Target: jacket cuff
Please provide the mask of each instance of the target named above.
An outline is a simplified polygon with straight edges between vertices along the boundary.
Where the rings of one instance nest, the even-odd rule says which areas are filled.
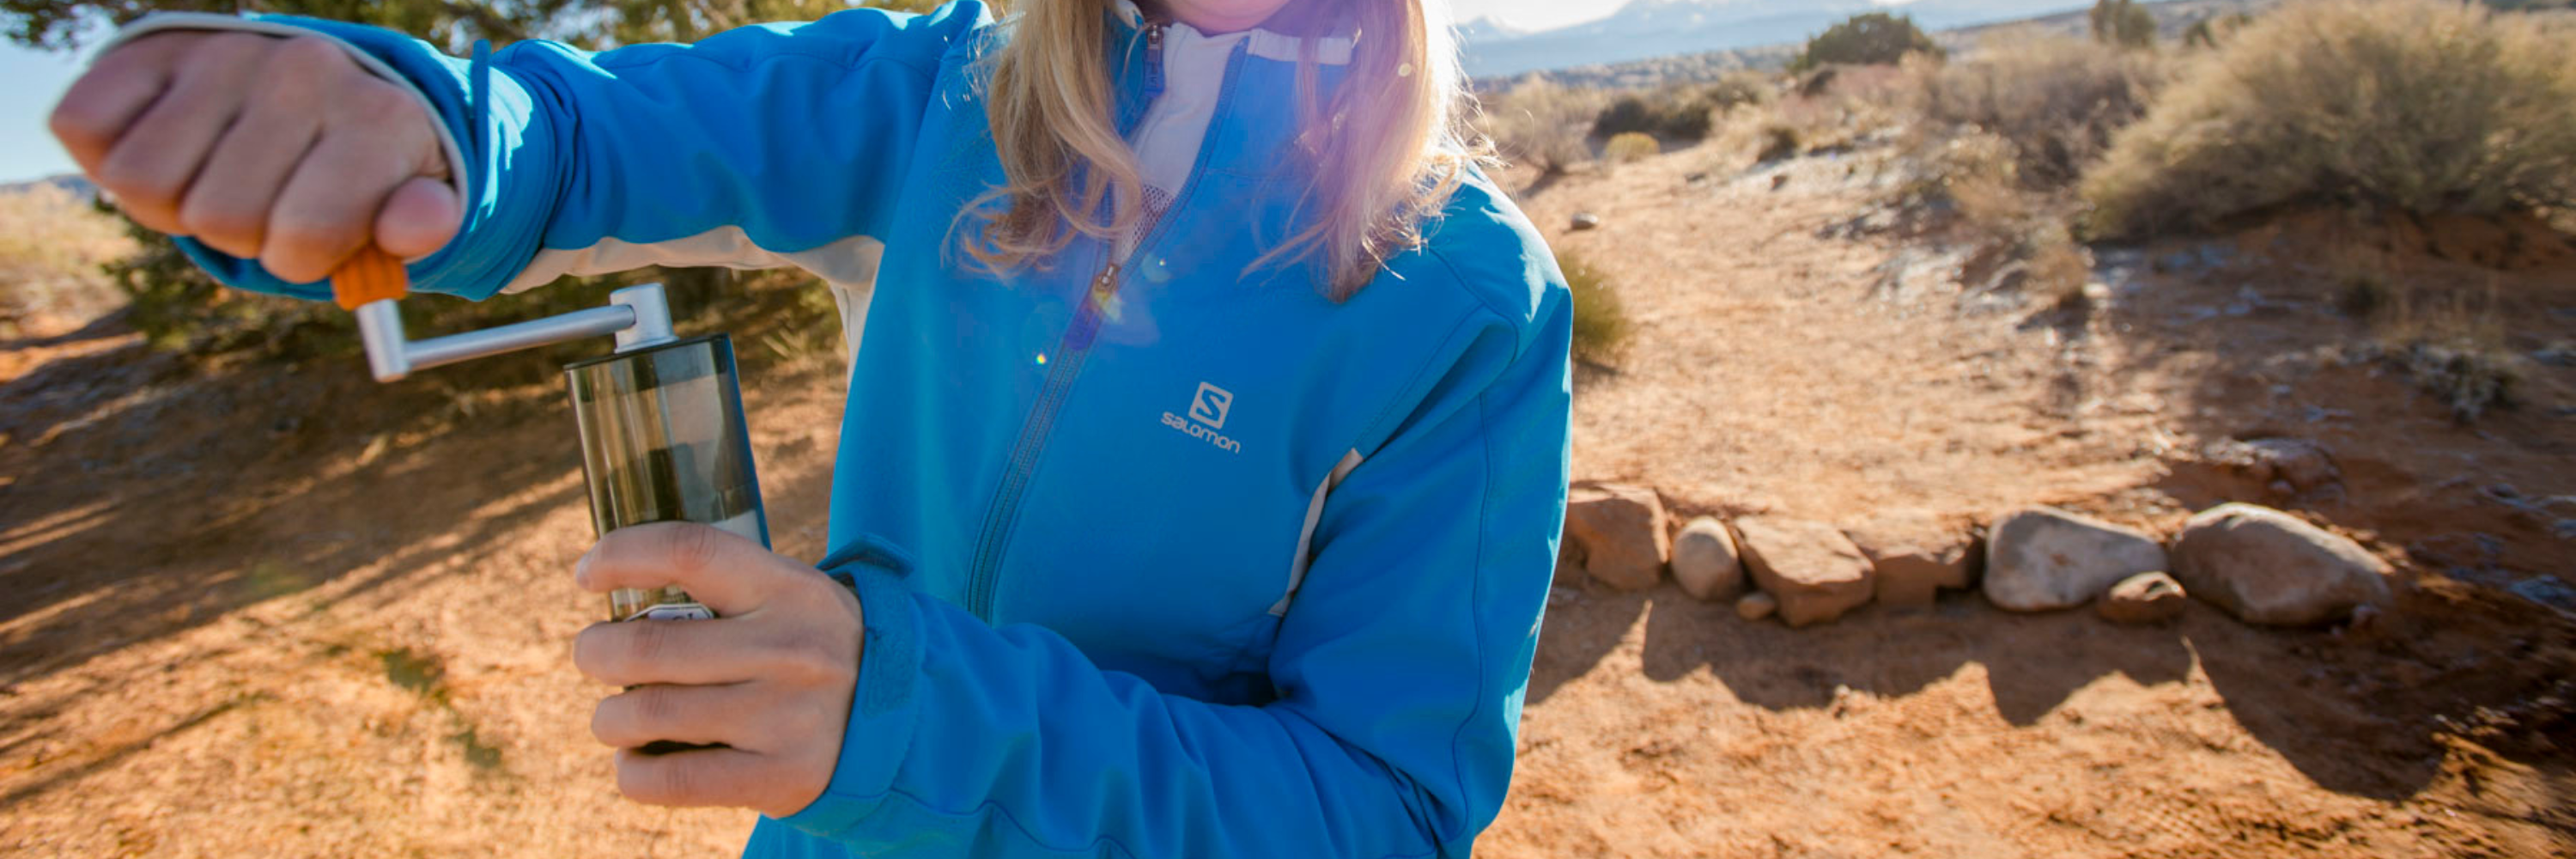
[[[811,805],[780,821],[817,838],[836,840],[859,824],[886,797],[912,743],[919,714],[919,697],[914,694],[923,664],[920,629],[923,618],[916,596],[903,580],[910,574],[910,558],[872,539],[863,539],[858,547],[836,553],[821,566],[827,572],[848,575],[862,605],[864,649],[848,724],[830,784]]]

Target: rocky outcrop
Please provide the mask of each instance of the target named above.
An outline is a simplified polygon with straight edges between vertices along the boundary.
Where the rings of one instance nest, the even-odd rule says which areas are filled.
[[[1842,532],[1826,524],[1772,517],[1752,517],[1735,522],[1745,565],[1756,585],[1777,600],[1780,617],[1794,627],[1832,620],[1868,602],[1873,594],[1873,571],[1869,562]]]
[[[1596,580],[1617,589],[1631,591],[1651,588],[1661,580],[1671,549],[1665,510],[1657,494],[1650,488],[1614,484],[1574,487],[1569,494],[1564,540],[1567,547],[1559,562],[1575,564]]]
[[[2182,586],[2164,572],[2150,572],[2131,577],[2120,582],[2101,598],[2095,607],[2101,616],[2116,623],[2135,625],[2165,622],[2178,617],[2186,608],[2188,597]]]
[[[1967,528],[1919,510],[1882,514],[1846,531],[1846,535],[1873,565],[1876,602],[1893,606],[1927,606],[1933,603],[1940,588],[1960,589],[1972,586],[1981,548]]]
[[[2347,620],[2361,606],[2384,610],[2392,601],[2389,566],[2354,542],[2279,511],[2247,504],[2226,504],[2192,516],[2176,543],[2174,573],[2191,594],[2249,623],[2288,626],[2307,626]]]
[[[2141,532],[2053,508],[2036,506],[2008,513],[1990,531],[1983,591],[1994,605],[2013,611],[2045,611],[2081,606],[2107,591],[2112,585],[2137,574],[2168,569],[2166,554],[2159,542]]]
[[[1745,574],[1734,538],[1725,525],[1714,518],[1701,517],[1690,522],[1673,541],[1670,565],[1673,577],[1683,590],[1695,598],[1706,601],[1731,600],[1741,593]]]

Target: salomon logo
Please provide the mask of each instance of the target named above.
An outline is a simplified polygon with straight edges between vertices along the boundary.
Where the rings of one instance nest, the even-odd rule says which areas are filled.
[[[1192,401],[1188,421],[1169,411],[1162,414],[1164,425],[1230,453],[1240,453],[1241,444],[1219,433],[1227,421],[1233,397],[1231,392],[1208,383],[1202,383]]]
[[[1195,421],[1205,424],[1211,429],[1221,430],[1225,425],[1233,397],[1231,393],[1212,384],[1202,383],[1193,401],[1190,416]]]

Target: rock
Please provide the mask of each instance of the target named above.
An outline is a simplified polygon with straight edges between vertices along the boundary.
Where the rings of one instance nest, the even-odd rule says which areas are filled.
[[[1870,560],[1874,571],[1876,601],[1893,606],[1931,606],[1940,588],[1966,588],[1972,585],[1980,547],[1965,525],[1947,523],[1923,511],[1901,511],[1877,515],[1860,526],[1845,530],[1850,541]]]
[[[1755,591],[1738,600],[1735,607],[1737,614],[1743,619],[1749,621],[1758,621],[1769,617],[1777,612],[1780,606],[1776,598],[1766,593]]]
[[[2393,600],[2387,580],[2391,568],[2357,544],[2280,511],[2234,502],[2192,516],[2175,544],[2175,574],[2193,596],[2212,603],[2251,624],[2303,626],[2345,620],[2361,605],[2384,609]]]
[[[1598,215],[1588,212],[1577,212],[1571,217],[1571,230],[1576,232],[1592,230],[1601,226],[1602,220]]]
[[[1794,628],[1829,621],[1868,602],[1873,594],[1873,571],[1868,560],[1839,530],[1825,524],[1766,516],[1746,518],[1735,523],[1745,565],[1755,583],[1777,601],[1780,616]]]
[[[1660,579],[1671,550],[1664,508],[1653,489],[1626,485],[1608,484],[1573,488],[1569,495],[1565,540],[1577,544],[1583,570],[1593,578],[1617,589],[1632,591],[1653,587]]]
[[[1990,601],[2004,609],[2027,612],[2054,610],[2082,606],[2129,576],[2169,569],[2163,546],[2143,533],[2050,507],[2034,507],[2011,512],[1996,523],[1989,537],[1983,591]]]
[[[2306,492],[2340,484],[2342,475],[2331,454],[2315,442],[2293,438],[2268,438],[2246,441],[2225,441],[2212,446],[2208,452],[2209,458],[2265,484],[2284,483],[2297,492]]]
[[[2177,617],[2184,611],[2188,597],[2183,587],[2165,572],[2150,572],[2127,578],[2116,585],[2097,603],[2097,611],[2103,617],[2116,623],[2135,625],[2165,622]]]
[[[1690,522],[1673,541],[1670,566],[1673,577],[1684,591],[1703,601],[1731,600],[1741,592],[1744,572],[1734,538],[1724,524],[1711,517],[1701,517]]]

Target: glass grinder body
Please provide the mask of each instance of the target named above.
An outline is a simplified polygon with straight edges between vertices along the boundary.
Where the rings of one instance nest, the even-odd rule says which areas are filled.
[[[770,546],[730,339],[723,334],[681,340],[673,334],[666,296],[658,283],[617,290],[608,306],[508,326],[419,341],[406,341],[397,303],[409,290],[402,261],[370,247],[335,274],[332,285],[338,304],[356,314],[373,375],[381,382],[398,381],[416,370],[582,338],[614,335],[616,353],[566,366],[564,375],[578,426],[593,524],[599,536],[629,526],[668,521],[697,521]],[[609,594],[611,620],[713,618],[713,612],[676,587],[653,591],[626,589]]]

